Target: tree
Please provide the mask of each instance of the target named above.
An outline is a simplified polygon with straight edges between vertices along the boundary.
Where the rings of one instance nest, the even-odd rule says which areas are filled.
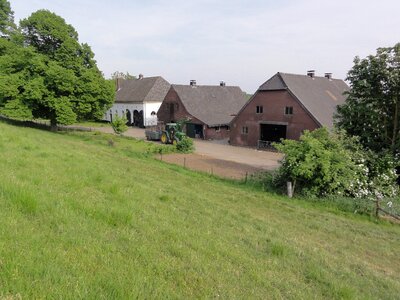
[[[354,60],[354,66],[348,73],[347,79],[350,84],[350,90],[347,94],[347,99],[344,105],[338,107],[338,113],[336,117],[338,127],[344,129],[350,134],[360,137],[360,142],[367,148],[377,152],[387,150],[393,153],[399,152],[400,146],[400,42],[393,47],[383,48],[378,48],[376,55],[371,55],[364,59],[357,57]]]
[[[124,73],[122,72],[117,71],[111,74],[111,78],[115,80],[116,79],[123,79],[127,80],[136,79],[136,77],[130,74],[129,73],[129,72]]]
[[[94,54],[87,44],[79,44],[77,31],[70,25],[66,23],[64,19],[46,10],[39,10],[26,19],[21,21],[22,35],[24,39],[24,45],[2,42],[0,46],[0,87],[5,86],[5,90],[0,91],[0,110],[10,116],[10,107],[20,107],[20,114],[26,116],[29,109],[33,117],[48,118],[55,129],[57,124],[67,125],[83,119],[100,119],[104,113],[114,102],[115,88],[113,84],[105,80],[98,68],[94,59]]]
[[[10,3],[6,0],[0,0],[0,37],[9,37],[9,36],[12,32],[16,30],[16,26],[14,22],[14,13],[11,9]]]

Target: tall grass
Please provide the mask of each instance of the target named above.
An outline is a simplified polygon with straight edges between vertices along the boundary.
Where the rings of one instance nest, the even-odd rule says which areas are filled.
[[[400,263],[398,251],[400,247],[400,227],[347,213],[332,212],[310,202],[294,201],[262,191],[258,188],[212,177],[153,159],[151,146],[145,142],[91,133],[51,133],[32,129],[18,128],[0,123],[0,298],[132,298],[328,298],[332,299],[369,298],[395,299],[400,293]],[[108,143],[111,138],[115,140],[113,146]]]

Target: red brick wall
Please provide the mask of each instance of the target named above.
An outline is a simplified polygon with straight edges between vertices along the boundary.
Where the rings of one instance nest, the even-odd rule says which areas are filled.
[[[319,127],[319,126],[295,99],[286,91],[258,91],[248,105],[240,113],[231,124],[230,139],[231,144],[234,145],[256,147],[259,139],[260,139],[260,124],[263,122],[268,122],[287,123],[287,138],[298,140],[304,129],[313,130]],[[285,114],[285,106],[293,107],[293,115],[289,116]],[[263,114],[256,114],[256,106],[263,106]],[[242,134],[242,126],[248,126],[248,134]]]
[[[209,139],[216,140],[226,139],[230,137],[230,131],[228,126],[223,126],[219,127],[219,131],[217,131],[215,127],[208,128],[208,126],[206,126],[206,130],[204,131],[205,137],[205,139]]]

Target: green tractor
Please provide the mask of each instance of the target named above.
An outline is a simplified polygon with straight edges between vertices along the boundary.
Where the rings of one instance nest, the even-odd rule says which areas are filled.
[[[162,131],[161,138],[160,138],[162,143],[165,144],[172,144],[174,145],[178,143],[185,135],[186,134],[182,132],[182,126],[184,125],[179,122],[175,123],[167,123],[165,127],[165,130]]]

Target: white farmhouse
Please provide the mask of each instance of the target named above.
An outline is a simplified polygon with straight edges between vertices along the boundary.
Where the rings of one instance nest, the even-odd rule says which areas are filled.
[[[113,117],[117,116],[121,117],[125,116],[128,120],[128,124],[134,126],[143,127],[157,125],[157,112],[161,105],[163,100],[170,88],[170,84],[160,76],[154,77],[144,77],[140,74],[138,79],[127,79],[127,80],[119,78],[116,83],[117,89],[115,102],[111,109],[108,110],[104,116],[104,120],[112,121]]]

